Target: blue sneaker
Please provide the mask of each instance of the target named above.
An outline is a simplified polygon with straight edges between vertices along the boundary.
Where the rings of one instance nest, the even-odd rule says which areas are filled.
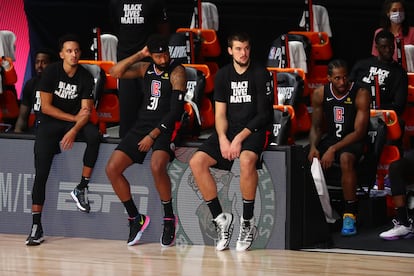
[[[357,232],[356,227],[356,217],[354,214],[350,213],[345,213],[343,216],[343,226],[341,232],[342,235],[345,236],[349,236],[356,235]]]

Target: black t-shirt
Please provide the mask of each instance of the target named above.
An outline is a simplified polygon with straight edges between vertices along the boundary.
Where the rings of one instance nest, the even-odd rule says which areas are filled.
[[[373,77],[378,75],[378,79],[380,91],[380,109],[388,109],[395,110],[397,114],[401,115],[403,112],[406,105],[408,90],[408,81],[407,72],[397,62],[386,63],[379,61],[377,57],[372,57],[358,62],[354,67],[350,75],[350,79],[357,82],[360,85],[371,91],[371,86],[375,85]]]
[[[42,74],[42,77],[39,84],[39,91],[53,94],[52,105],[63,111],[74,115],[78,113],[81,107],[81,99],[93,99],[94,80],[91,74],[83,66],[78,66],[76,72],[73,77],[69,77],[63,69],[63,61],[51,64],[46,68]],[[42,118],[46,117],[41,113]]]
[[[40,76],[35,76],[27,81],[24,86],[22,91],[21,104],[34,109],[36,111],[38,111],[40,107],[40,100],[39,95],[36,95],[38,90],[37,88],[39,84],[40,80]]]
[[[354,127],[357,111],[355,99],[359,88],[354,82],[346,94],[339,98],[334,95],[331,88],[332,84],[330,83],[324,86],[324,93],[323,106],[324,116],[326,121],[326,125],[327,129],[328,139],[337,142],[344,138],[345,136],[354,131]]]
[[[121,0],[117,2],[115,14],[118,42],[117,50],[118,60],[121,60],[131,55],[140,50],[144,47],[147,40],[150,35],[157,32],[158,23],[167,22],[166,5],[164,0],[143,0],[139,1],[135,0]]]
[[[232,63],[230,63],[217,72],[215,80],[215,84],[214,101],[223,102],[227,104],[227,117],[229,130],[239,131],[246,127],[253,132],[260,130],[267,127],[271,119],[272,102],[273,98],[270,80],[270,74],[265,68],[254,63],[251,63],[246,71],[241,75],[236,72]]]

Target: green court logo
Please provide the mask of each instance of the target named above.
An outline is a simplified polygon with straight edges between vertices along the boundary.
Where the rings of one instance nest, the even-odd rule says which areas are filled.
[[[177,229],[176,244],[181,246],[197,244],[202,245],[215,245],[215,241],[217,236],[210,212],[194,180],[191,170],[188,165],[188,160],[176,159],[171,164],[168,171],[172,182],[173,204],[174,209],[179,218]],[[255,215],[258,234],[252,248],[265,248],[271,236],[275,222],[276,207],[275,200],[275,191],[273,182],[265,164],[263,164],[263,168],[258,170],[259,180],[255,203]],[[233,236],[229,247],[235,247],[235,243],[239,232],[240,220],[242,213],[242,200],[239,183],[240,177],[240,168],[238,160],[236,160],[231,171],[227,171],[211,169],[212,174],[217,184],[218,195],[224,211],[233,213],[234,217],[234,227]]]

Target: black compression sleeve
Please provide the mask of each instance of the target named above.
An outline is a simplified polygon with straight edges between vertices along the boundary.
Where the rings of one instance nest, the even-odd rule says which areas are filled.
[[[172,92],[170,104],[170,110],[162,119],[159,125],[159,128],[162,132],[167,131],[173,131],[175,126],[175,122],[179,121],[184,111],[184,96],[185,92],[177,90],[173,90]]]

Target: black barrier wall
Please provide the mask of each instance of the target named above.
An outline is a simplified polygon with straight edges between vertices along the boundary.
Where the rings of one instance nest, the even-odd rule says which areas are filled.
[[[295,249],[317,245],[328,241],[329,237],[321,208],[313,185],[307,185],[302,162],[301,147],[281,147],[264,153],[264,168],[259,171],[259,183],[255,211],[259,234],[253,248]],[[80,180],[81,164],[80,159],[86,146],[82,143],[76,143],[72,150],[56,155],[47,185],[47,196],[42,217],[44,226],[45,236],[61,236],[126,240],[129,230],[127,226],[127,216],[122,205],[113,191],[104,171],[105,164],[116,145],[111,143],[102,144],[95,170],[91,179],[89,196],[91,201],[91,213],[87,214],[77,211],[69,193]],[[28,234],[31,223],[31,190],[34,178],[33,157],[33,140],[0,138],[3,162],[0,163],[0,214],[1,218],[0,233]],[[169,171],[173,185],[173,205],[179,220],[177,231],[177,245],[193,244],[213,245],[216,237],[210,214],[193,179],[187,161],[196,148],[192,147],[177,148],[177,159],[170,164]],[[162,214],[161,205],[148,166],[148,157],[142,165],[135,165],[126,170],[126,177],[130,180],[132,193],[140,211],[151,217],[151,223],[143,238],[143,242],[158,242],[162,229]],[[236,215],[234,234],[231,245],[234,247],[239,227],[239,219],[242,213],[242,202],[239,186],[240,169],[237,160],[231,172],[216,170],[211,171],[218,184],[219,194],[224,209]]]

